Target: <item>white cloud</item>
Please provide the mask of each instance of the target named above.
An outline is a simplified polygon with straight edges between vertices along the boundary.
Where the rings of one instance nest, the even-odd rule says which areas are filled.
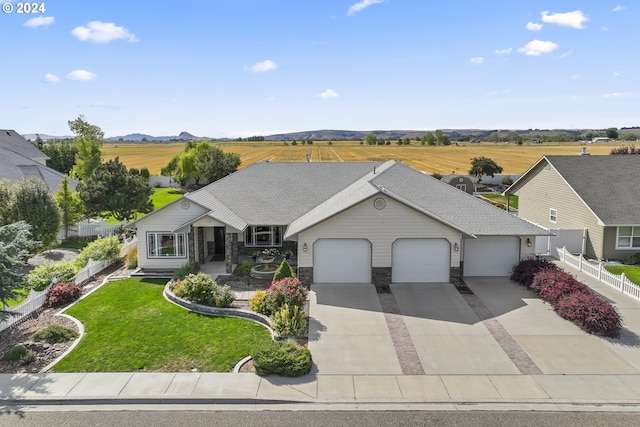
[[[542,12],[541,16],[541,20],[546,23],[556,24],[556,25],[572,27],[572,28],[581,29],[585,28],[582,24],[590,20],[579,10],[570,12],[549,14],[551,13],[547,11]]]
[[[614,12],[618,12],[622,11],[626,9],[626,7],[621,5],[619,5],[615,6],[612,10]]]
[[[484,62],[484,58],[482,57],[474,57],[470,59],[470,62],[477,65],[482,64]]]
[[[24,24],[24,26],[29,27],[36,28],[42,26],[48,26],[55,22],[55,18],[53,17],[37,17],[27,20]]]
[[[334,90],[329,88],[325,91],[316,95],[318,98],[325,99],[329,99],[338,97],[340,95]]]
[[[611,93],[603,94],[603,97],[606,98],[613,98],[626,97],[630,96],[630,93],[626,93],[615,92]]]
[[[48,73],[44,76],[44,81],[50,83],[58,83],[60,80],[60,78],[56,75]]]
[[[135,42],[139,40],[124,27],[115,25],[114,23],[109,23],[98,21],[90,21],[85,28],[85,26],[80,26],[75,28],[70,32],[73,36],[82,41],[91,41],[97,43],[108,43],[114,40],[125,39],[131,42]]]
[[[370,6],[376,4],[381,3],[385,0],[363,0],[359,2],[352,5],[348,10],[347,14],[349,15],[353,15],[358,12]]]
[[[498,55],[507,55],[511,53],[512,52],[512,48],[506,48],[504,49],[499,49],[495,50],[495,53]]]
[[[542,29],[543,28],[543,24],[531,22],[528,22],[526,26],[526,29],[532,31],[538,31]]]
[[[88,81],[92,80],[97,77],[94,73],[85,70],[79,69],[71,72],[67,75],[67,79],[71,80],[82,81]]]
[[[559,47],[557,44],[550,41],[543,41],[535,39],[529,42],[524,46],[518,49],[518,51],[526,55],[533,56],[538,56],[542,54],[549,53],[558,48]]]
[[[274,61],[270,60],[266,60],[261,62],[259,62],[250,67],[245,67],[245,69],[247,69],[253,72],[258,73],[271,71],[276,69],[277,65]]]

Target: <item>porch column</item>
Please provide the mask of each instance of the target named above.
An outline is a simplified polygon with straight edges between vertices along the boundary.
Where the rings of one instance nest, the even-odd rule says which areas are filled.
[[[206,260],[205,259],[204,236],[204,231],[203,227],[198,227],[197,229],[198,249],[198,257],[199,261],[198,262],[203,265]]]
[[[234,264],[238,264],[239,255],[238,240],[238,234],[236,233],[232,233],[232,239],[233,237],[232,244],[232,263]]]
[[[195,256],[195,238],[193,230],[193,227],[190,227],[190,229],[187,235],[188,247],[188,260],[190,264],[195,264],[196,261]]]
[[[234,245],[232,240],[234,235],[233,233],[225,233],[225,265],[226,273],[232,273],[233,263],[233,247]]]

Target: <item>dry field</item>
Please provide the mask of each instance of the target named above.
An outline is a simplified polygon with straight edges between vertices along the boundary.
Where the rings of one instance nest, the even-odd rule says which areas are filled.
[[[357,142],[345,142],[341,141],[329,146],[327,142],[316,142],[312,145],[285,146],[280,142],[262,143],[220,143],[223,150],[240,154],[242,161],[241,167],[245,167],[257,161],[267,159],[286,162],[305,162],[307,153],[311,153],[311,160],[316,162],[325,161],[382,161],[393,159],[404,162],[413,167],[428,173],[467,173],[472,157],[485,156],[491,158],[504,169],[504,173],[521,174],[538,159],[544,155],[574,155],[581,151],[581,145],[576,143],[563,145],[555,144],[524,145],[498,144],[489,143],[446,146],[423,146],[419,145],[399,146],[395,144],[387,146],[373,146],[361,145]],[[184,144],[142,144],[122,143],[104,145],[105,161],[118,156],[127,167],[147,167],[152,174],[159,174],[161,168],[175,155],[183,150]],[[609,143],[605,144],[587,144],[588,150],[592,155],[606,155],[615,147],[624,145],[620,143]]]

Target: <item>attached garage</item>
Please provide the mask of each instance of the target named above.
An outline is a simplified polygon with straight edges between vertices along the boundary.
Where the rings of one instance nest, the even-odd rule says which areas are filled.
[[[514,265],[518,263],[520,252],[520,238],[513,236],[482,236],[475,239],[466,239],[464,242],[463,276],[509,276]]]
[[[313,246],[313,277],[314,283],[371,283],[371,268],[372,264],[371,251],[371,243],[365,239],[318,239]]]
[[[451,246],[448,240],[434,238],[416,239],[406,238],[394,240],[392,251],[392,282],[397,283],[447,282],[450,280],[450,256]]]

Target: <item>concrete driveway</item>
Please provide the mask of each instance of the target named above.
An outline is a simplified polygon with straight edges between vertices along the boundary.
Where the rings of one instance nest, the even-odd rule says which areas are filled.
[[[461,295],[450,283],[408,284],[391,284],[392,295],[379,296],[371,284],[312,284],[310,296],[310,328],[309,347],[319,374],[403,375],[403,347],[399,346],[396,334],[404,328],[426,375],[455,375],[636,374],[640,372],[635,366],[640,358],[640,348],[586,334],[571,323],[560,318],[531,292],[503,278],[465,278],[466,283],[475,295]],[[385,318],[380,298],[394,298],[400,330]]]

